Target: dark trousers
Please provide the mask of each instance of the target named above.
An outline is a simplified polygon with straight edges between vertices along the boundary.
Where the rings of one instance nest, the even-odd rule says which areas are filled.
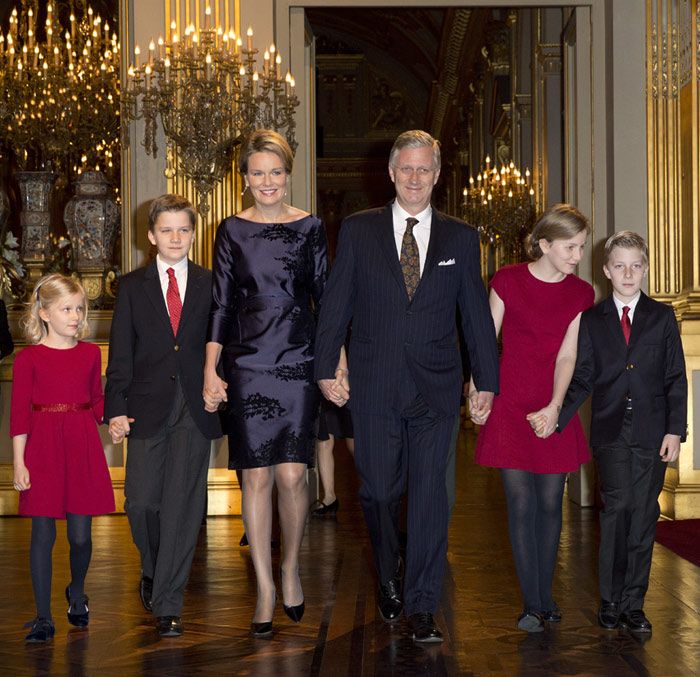
[[[447,455],[455,422],[454,415],[446,416],[437,414],[429,409],[406,370],[395,413],[388,415],[374,415],[352,412],[355,441],[355,463],[362,482],[359,494],[372,545],[380,582],[386,582],[394,576],[399,555],[398,522],[399,503],[403,492],[407,492],[407,542],[404,593],[406,615],[418,612],[436,612],[441,593],[447,548],[448,505],[446,487]]]
[[[171,416],[162,432],[149,439],[129,439],[126,467],[125,492],[125,508],[129,521],[133,539],[141,555],[142,574],[153,579],[152,603],[154,616],[181,615],[184,590],[189,575],[205,504],[210,443],[199,430],[191,417],[183,394],[179,388]]]
[[[659,449],[646,449],[635,444],[632,429],[633,413],[629,410],[625,415],[620,435],[614,443],[594,448],[594,455],[599,471],[601,490],[604,508],[600,514],[599,582],[601,599],[619,603],[622,611],[642,609],[648,585],[656,525],[660,512],[658,497],[662,490],[667,464],[659,457]]]

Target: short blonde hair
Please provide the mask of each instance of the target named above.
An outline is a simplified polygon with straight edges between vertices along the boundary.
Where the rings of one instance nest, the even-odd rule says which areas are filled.
[[[632,231],[625,230],[614,233],[606,242],[604,248],[604,261],[606,266],[609,262],[612,251],[615,247],[627,249],[638,249],[641,251],[645,265],[649,264],[648,246],[644,238],[640,235]]]
[[[83,319],[75,338],[82,338],[88,330],[88,310],[84,288],[77,279],[57,273],[42,276],[37,282],[31,294],[20,322],[23,332],[28,342],[35,344],[39,342],[48,335],[48,329],[45,321],[41,319],[39,313],[40,309],[47,309],[63,297],[79,293],[83,296],[85,308]]]
[[[280,134],[274,130],[260,129],[252,132],[243,144],[240,150],[238,163],[240,173],[245,175],[248,171],[248,165],[251,155],[258,152],[269,152],[278,156],[282,162],[286,173],[291,174],[293,166],[293,152],[287,140]]]
[[[542,257],[543,253],[539,245],[541,238],[551,242],[558,239],[569,239],[585,231],[588,236],[590,232],[590,226],[586,217],[576,208],[570,204],[560,203],[553,205],[543,213],[526,239],[525,246],[526,252],[531,258],[536,260]]]

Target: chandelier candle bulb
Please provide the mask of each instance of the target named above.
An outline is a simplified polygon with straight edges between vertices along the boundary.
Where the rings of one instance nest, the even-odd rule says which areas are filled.
[[[253,31],[251,27],[250,26],[247,30],[246,34],[247,38],[246,49],[249,53],[253,51]]]

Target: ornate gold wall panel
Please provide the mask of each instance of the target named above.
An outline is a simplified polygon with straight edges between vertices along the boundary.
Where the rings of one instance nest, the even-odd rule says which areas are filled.
[[[678,518],[698,517],[700,513],[700,449],[694,433],[694,424],[699,414],[700,403],[695,403],[693,382],[700,378],[700,150],[699,145],[700,117],[699,94],[700,78],[700,0],[646,0],[647,31],[647,118],[648,234],[650,250],[649,294],[658,300],[672,304],[678,317],[685,354],[689,387],[689,433],[678,463],[669,469],[661,499],[662,510],[665,515]]]

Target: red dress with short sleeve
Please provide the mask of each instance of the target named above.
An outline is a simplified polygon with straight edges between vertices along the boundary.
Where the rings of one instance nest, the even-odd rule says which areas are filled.
[[[94,344],[79,342],[71,349],[56,349],[39,344],[26,347],[17,354],[14,362],[10,430],[10,436],[26,434],[25,463],[30,475],[31,488],[19,494],[19,515],[65,518],[66,514],[97,515],[113,512],[115,508],[113,489],[97,425],[102,421],[104,401],[101,384],[101,350]]]
[[[569,324],[581,312],[593,304],[594,291],[591,285],[572,274],[555,283],[541,281],[531,273],[527,263],[503,267],[493,277],[491,285],[506,306],[502,326],[502,355],[500,365],[500,394],[495,397],[492,412],[478,435],[475,459],[478,464],[492,467],[518,469],[538,473],[561,473],[575,471],[591,457],[578,415],[574,417],[561,433],[554,433],[545,440],[536,436],[526,418],[527,414],[541,409],[551,401],[555,360]]]

